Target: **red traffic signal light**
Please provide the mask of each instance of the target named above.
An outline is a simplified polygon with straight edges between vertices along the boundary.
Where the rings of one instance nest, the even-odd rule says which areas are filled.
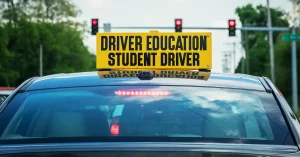
[[[236,25],[235,20],[229,20],[228,24],[230,25],[228,26],[235,26]]]
[[[229,20],[228,21],[228,26],[229,36],[236,36],[236,31],[235,33],[236,29],[236,21],[233,19]]]
[[[98,19],[92,19],[92,25],[98,25]]]
[[[175,32],[182,32],[182,19],[175,19]]]
[[[91,19],[91,26],[92,24],[91,29],[91,33],[92,35],[96,35],[97,34],[99,29],[98,25],[99,23],[98,24],[98,19]]]
[[[176,26],[181,26],[182,24],[182,20],[180,19],[176,19],[175,22]]]

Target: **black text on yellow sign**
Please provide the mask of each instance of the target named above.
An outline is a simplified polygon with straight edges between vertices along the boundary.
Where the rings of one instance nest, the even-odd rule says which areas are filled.
[[[212,37],[211,33],[167,33],[152,32],[148,33],[97,33],[97,69],[212,69]]]
[[[188,71],[170,70],[151,70],[152,73],[154,78],[184,78],[189,79],[204,80],[208,80],[209,77],[211,73],[209,72]],[[100,78],[119,78],[134,77],[138,77],[138,74],[142,71],[138,70],[127,70],[123,71],[121,70],[117,70],[115,71],[99,71],[98,74]]]

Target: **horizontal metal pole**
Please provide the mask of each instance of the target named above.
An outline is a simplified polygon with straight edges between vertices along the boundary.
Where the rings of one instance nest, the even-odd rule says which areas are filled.
[[[272,28],[264,27],[241,27],[243,28],[238,28],[242,31],[290,31],[290,28],[288,27],[270,27]]]
[[[236,28],[236,30],[247,31],[281,31],[290,31],[290,28],[288,27],[274,27],[270,28],[266,27],[243,27],[241,28]],[[127,26],[120,26],[118,27],[111,27],[111,29],[143,29],[164,30],[171,30],[176,28],[174,27],[157,27],[153,26],[147,27],[143,27],[139,26],[135,27]],[[183,27],[183,29],[188,30],[195,30],[199,29],[208,30],[228,30],[228,28],[226,27]],[[99,27],[102,29],[103,29],[103,27]]]
[[[155,29],[153,30],[159,29],[163,29],[168,30],[175,29],[175,27],[112,27],[112,29]],[[207,29],[220,30],[227,29],[229,28],[215,27],[183,27],[183,29]],[[102,28],[104,27],[99,27]]]

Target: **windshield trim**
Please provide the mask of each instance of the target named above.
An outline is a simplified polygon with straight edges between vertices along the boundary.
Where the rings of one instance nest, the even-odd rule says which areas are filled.
[[[104,142],[104,143],[117,142],[170,142],[185,143],[194,142],[206,143],[233,144],[259,144],[256,142],[260,142],[260,144],[265,145],[279,145],[277,144],[271,143],[275,141],[276,140],[269,140],[247,139],[230,138],[212,137],[179,137],[157,136],[115,136],[117,137],[111,136],[104,136],[100,137],[62,137],[40,138],[28,138],[18,139],[0,140],[0,146],[4,144],[37,144],[60,143],[85,143]],[[282,144],[281,146],[292,146],[290,145],[286,145]],[[218,142],[213,142],[216,141]]]
[[[199,142],[193,143],[185,142],[187,143],[171,142],[110,142],[90,142],[86,143],[59,143],[37,144],[15,145],[0,145],[0,154],[9,153],[13,153],[38,152],[43,153],[57,151],[55,152],[64,151],[86,151],[92,152],[103,151],[120,151],[124,152],[129,151],[158,151],[162,152],[171,151],[182,152],[187,151],[200,152],[202,151],[220,153],[220,152],[235,153],[240,153],[245,154],[245,153],[261,155],[276,155],[284,153],[293,153],[298,151],[297,146],[283,145],[275,145],[253,144],[233,144],[225,143],[227,144],[217,143],[203,143]]]
[[[89,87],[103,87],[122,86],[130,86],[137,87],[142,86],[149,87],[154,86],[171,87],[196,87],[213,88],[231,89],[241,90],[250,91],[254,91],[267,93],[266,90],[258,89],[254,90],[256,89],[240,88],[231,87],[223,86],[215,86],[197,85],[168,85],[154,84],[148,85],[150,84],[108,84],[106,85],[85,86],[81,86],[65,87],[55,87],[51,88],[35,89],[28,89],[25,91],[24,92],[36,91],[40,91],[60,89],[84,88]]]

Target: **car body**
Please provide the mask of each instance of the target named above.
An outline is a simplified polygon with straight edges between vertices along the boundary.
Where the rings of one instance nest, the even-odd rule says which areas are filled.
[[[210,73],[208,80],[202,80],[183,78],[163,78],[157,77],[146,79],[132,75],[124,77],[106,78],[101,78],[98,72],[83,72],[85,73],[60,74],[28,79],[13,92],[1,106],[0,121],[7,120],[0,124],[1,137],[0,142],[0,155],[9,157],[16,156],[80,156],[84,157],[107,156],[194,156],[300,156],[300,124],[296,116],[280,93],[268,78],[237,74],[226,74]],[[33,132],[39,132],[43,127],[34,128],[30,129],[29,124],[17,119],[21,116],[29,118],[34,115],[25,113],[33,113],[33,110],[41,110],[40,116],[48,115],[48,110],[59,108],[59,112],[71,110],[77,113],[83,111],[81,107],[85,105],[85,109],[94,110],[86,112],[90,125],[87,130],[90,135],[97,134],[87,138],[79,137],[73,138],[68,131],[84,129],[77,124],[78,117],[70,114],[62,116],[60,120],[52,123],[56,125],[56,130],[39,139],[39,136],[25,136],[29,130]],[[246,130],[247,138],[240,134],[241,130],[239,125],[245,121],[236,120],[244,116],[230,105],[235,104],[239,107],[245,106],[245,110],[254,111],[253,106],[261,102],[266,110],[264,115],[259,114],[260,109],[255,110],[255,116],[260,117],[257,127],[263,127],[255,130],[271,131],[258,134],[247,124]],[[95,106],[90,105],[95,102],[101,103],[101,111],[108,111],[101,115],[95,112]],[[185,134],[176,134],[180,128],[176,127],[179,123],[183,125],[188,124],[182,128],[186,130]],[[198,136],[195,132],[200,125],[206,136]],[[262,134],[266,137],[273,134],[272,140],[258,139]],[[39,118],[40,122],[33,124],[42,126],[46,123],[45,119]],[[28,126],[28,129],[15,129],[16,125]],[[186,99],[190,96],[198,93],[202,95],[196,98]],[[20,108],[32,105],[22,114]],[[253,139],[248,138],[249,131],[247,127],[251,128]],[[105,122],[100,122],[103,117],[112,117]],[[239,100],[231,104],[230,99],[235,100],[238,96]],[[151,96],[150,88],[157,89]],[[105,105],[111,102],[115,102],[115,106]],[[104,126],[109,127],[109,131],[103,131]],[[48,133],[53,128],[44,127]],[[36,109],[38,106],[44,106],[49,108]],[[271,130],[268,126],[265,120],[269,120]],[[255,103],[251,101],[250,97],[255,97]],[[201,112],[207,117],[197,116]],[[185,122],[181,123],[182,117],[186,117]],[[134,99],[144,103],[126,103],[129,102],[138,102]],[[123,116],[127,118],[120,118],[120,109]],[[162,118],[163,113],[170,117]],[[56,118],[62,114],[54,113]],[[95,94],[101,93],[101,99]],[[144,108],[146,114],[140,114]],[[98,139],[98,132],[102,133]],[[70,134],[71,138],[64,138]],[[89,91],[84,94],[80,91]],[[212,129],[206,130],[209,125]],[[72,129],[67,129],[70,124]],[[219,132],[217,127],[222,127]],[[66,133],[60,136],[55,135]],[[246,118],[251,119],[251,115]],[[180,103],[175,105],[176,101]],[[225,139],[222,134],[226,135]],[[225,102],[231,96],[229,100]]]

